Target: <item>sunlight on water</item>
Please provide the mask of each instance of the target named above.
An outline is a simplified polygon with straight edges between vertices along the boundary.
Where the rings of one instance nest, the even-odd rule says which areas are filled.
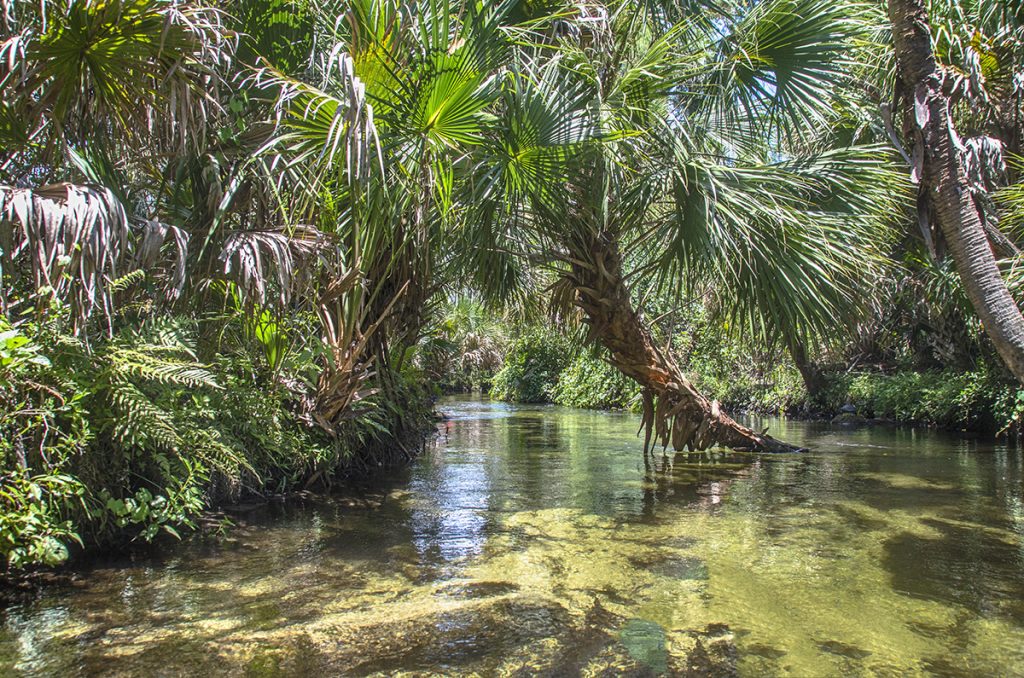
[[[733,454],[657,456],[655,470],[645,471],[633,415],[452,400],[436,446],[407,471],[367,492],[323,502],[245,513],[227,539],[217,544],[185,543],[162,559],[102,565],[82,574],[80,580],[0,613],[0,674],[57,675],[288,675],[445,674],[522,675],[666,674],[763,676],[1024,675],[1024,463],[1018,450],[903,429],[845,429],[770,421],[778,436],[811,447],[807,454],[766,457]]]

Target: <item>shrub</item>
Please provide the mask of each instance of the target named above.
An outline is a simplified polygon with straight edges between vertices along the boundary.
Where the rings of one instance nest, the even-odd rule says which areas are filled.
[[[558,376],[571,360],[573,353],[568,341],[560,335],[540,329],[533,329],[514,341],[507,351],[505,364],[494,376],[491,393],[493,397],[508,401],[530,403],[551,402]]]
[[[579,355],[559,374],[558,379],[552,390],[552,401],[566,406],[597,409],[620,408],[628,408],[639,404],[640,386],[602,359],[591,352],[584,352]]]
[[[759,374],[752,369],[727,371],[718,366],[710,368],[705,361],[700,369],[686,370],[698,387],[707,397],[719,400],[728,410],[747,411],[769,414],[779,414],[803,409],[807,401],[807,393],[799,373],[789,365],[780,365],[769,372]]]
[[[945,371],[901,372],[890,375],[875,373],[860,373],[831,378],[827,398],[831,407],[837,409],[846,402],[853,403],[862,415],[892,419],[903,422],[927,424],[945,428],[994,432],[1010,426],[1020,415],[1019,403],[1024,403],[1018,388],[1004,377],[985,369],[969,372]]]
[[[112,546],[148,541],[195,527],[198,515],[209,505],[245,494],[290,491],[314,479],[329,485],[331,477],[357,468],[374,468],[396,450],[408,456],[396,438],[426,429],[431,407],[421,375],[387,374],[387,387],[365,398],[331,437],[303,413],[304,375],[316,373],[315,357],[291,356],[271,369],[261,353],[238,343],[205,347],[210,360],[203,362],[196,322],[169,317],[122,331],[88,345],[58,329],[27,323],[17,328],[0,325],[0,556],[9,568],[57,564],[67,558],[72,546]]]
[[[80,503],[86,489],[72,476],[52,472],[31,476],[25,468],[0,473],[0,555],[12,569],[38,564],[53,566],[64,562],[68,556],[67,544],[72,541],[81,543],[72,523],[66,516],[68,507]]]

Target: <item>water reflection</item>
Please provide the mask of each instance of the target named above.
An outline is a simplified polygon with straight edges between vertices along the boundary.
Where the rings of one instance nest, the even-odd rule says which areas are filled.
[[[1024,675],[1024,461],[1018,449],[909,429],[844,429],[772,420],[753,423],[813,450],[801,455],[661,454],[645,469],[634,415],[464,401],[447,403],[450,416],[434,449],[405,472],[349,497],[242,513],[228,540],[216,543],[188,542],[162,558],[106,564],[84,573],[75,585],[52,589],[0,613],[0,675],[256,675],[364,675],[378,673],[561,675],[584,673],[722,675]]]
[[[409,489],[414,498],[410,514],[413,542],[418,552],[428,558],[437,557],[449,563],[455,563],[480,553],[485,537],[486,514],[488,510],[491,488],[485,462],[472,454],[462,455],[454,459],[449,459],[445,448],[441,448],[410,483]]]

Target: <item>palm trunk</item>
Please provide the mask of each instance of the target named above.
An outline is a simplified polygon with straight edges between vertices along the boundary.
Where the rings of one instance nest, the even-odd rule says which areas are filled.
[[[656,347],[651,334],[640,314],[634,309],[623,277],[621,256],[613,239],[603,236],[594,239],[589,251],[575,261],[570,279],[576,291],[576,303],[587,315],[591,338],[609,350],[611,364],[644,387],[643,426],[646,430],[645,451],[651,446],[652,437],[664,446],[671,444],[675,450],[703,450],[713,446],[723,446],[735,449],[775,452],[791,452],[799,449],[741,425],[722,412],[717,402],[708,400],[691,384],[671,357]]]
[[[796,367],[800,373],[808,395],[809,402],[813,403],[817,401],[825,389],[825,378],[818,366],[808,358],[805,345],[799,339],[795,338],[788,342],[789,353]]]
[[[937,65],[932,49],[928,17],[923,0],[889,0],[889,14],[893,27],[897,62],[906,90],[913,95],[914,109],[908,124],[917,147],[913,156],[920,159],[921,189],[928,197],[969,299],[997,350],[1010,370],[1020,381],[1024,383],[1024,317],[1009,292],[998,268],[979,213],[971,194],[964,165],[957,148],[959,144],[950,116],[948,99],[942,90],[944,74]]]

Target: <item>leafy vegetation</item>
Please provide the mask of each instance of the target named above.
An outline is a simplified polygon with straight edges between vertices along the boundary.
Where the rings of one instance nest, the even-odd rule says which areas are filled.
[[[376,0],[209,2],[202,0],[77,0],[31,3],[0,0],[0,495],[6,520],[0,550],[9,567],[59,563],[73,547],[176,537],[214,502],[317,487],[412,456],[430,425],[430,398],[441,390],[489,390],[499,398],[593,407],[634,407],[641,412],[647,440],[683,448],[789,449],[785,443],[737,424],[718,407],[828,410],[849,399],[869,413],[958,426],[1003,422],[1020,413],[1015,389],[1004,368],[1005,342],[987,339],[974,313],[986,315],[960,257],[947,257],[934,215],[911,197],[922,170],[912,126],[896,129],[911,99],[895,79],[891,23],[874,4],[813,0],[570,3]],[[1009,291],[1020,291],[1021,17],[995,3],[932,2],[935,52],[948,81],[950,124],[963,134],[964,190],[979,209]]]
[[[477,300],[467,296],[459,296],[442,314],[422,352],[422,358],[427,370],[443,392],[466,392],[490,390],[495,373],[501,368],[507,348],[508,340],[507,332],[502,320]]]
[[[552,401],[565,406],[599,409],[627,409],[639,407],[640,390],[636,383],[627,378],[600,356],[596,356],[589,352],[582,352],[557,375],[557,379],[550,391]]]
[[[821,391],[813,396],[807,392],[799,372],[782,350],[756,361],[750,360],[751,349],[722,330],[717,333],[700,322],[702,343],[713,344],[712,350],[678,349],[687,372],[704,393],[737,412],[830,418],[839,414],[844,406],[854,405],[858,417],[994,434],[1017,433],[1024,403],[1024,393],[1003,371],[984,366],[971,370],[941,369],[932,364],[923,368],[908,364],[890,371],[858,370],[824,371]],[[563,354],[566,348],[560,341],[546,343],[543,333],[534,333],[529,341],[515,342],[499,374],[503,387],[491,391],[495,398],[523,402],[551,402],[567,406],[600,409],[639,409],[640,393],[638,386],[591,352],[580,350],[570,362],[554,363],[550,357]],[[684,331],[676,337],[680,345],[693,337]],[[503,386],[507,382],[529,385],[521,390]]]
[[[3,4],[0,80],[3,102],[0,135],[0,261],[2,268],[0,347],[1,453],[5,528],[0,550],[9,567],[58,563],[74,545],[119,544],[180,535],[210,503],[315,487],[410,456],[430,423],[429,395],[409,353],[425,319],[404,313],[410,284],[396,273],[414,253],[382,223],[376,232],[352,223],[348,201],[351,185],[343,170],[332,184],[318,183],[315,205],[307,201],[300,150],[284,147],[295,132],[274,121],[276,99],[288,95],[272,84],[264,57],[278,59],[273,77],[284,78],[284,69],[304,72],[308,59],[288,52],[261,55],[237,40],[247,21],[263,26],[260,11],[234,16],[212,5],[154,0],[111,4],[79,0],[69,3]],[[255,46],[276,42],[268,33]]]
[[[568,364],[569,344],[562,336],[538,329],[524,334],[512,342],[507,352],[504,365],[496,374],[493,381],[492,395],[500,399],[530,403],[551,402],[559,376]]]

